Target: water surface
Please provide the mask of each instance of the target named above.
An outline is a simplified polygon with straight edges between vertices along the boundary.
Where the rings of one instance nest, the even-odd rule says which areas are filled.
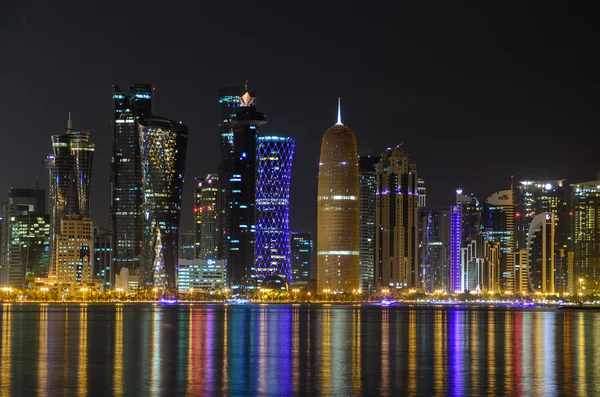
[[[303,395],[423,395],[427,396],[504,395],[600,395],[600,313],[539,309],[486,308],[482,309],[381,307],[370,305],[251,305],[246,306],[198,305],[157,306],[153,305],[13,305],[2,307],[0,326],[0,395],[39,396],[71,395],[90,396]]]

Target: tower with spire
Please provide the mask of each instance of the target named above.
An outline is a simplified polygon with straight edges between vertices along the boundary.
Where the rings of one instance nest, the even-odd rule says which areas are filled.
[[[338,97],[337,122],[326,131],[322,139],[319,168],[317,205],[318,209],[317,268],[317,281],[318,293],[341,292],[352,293],[361,291],[359,258],[360,242],[360,228],[359,173],[357,147],[353,131],[342,123],[341,112],[341,101]]]
[[[223,192],[227,199],[223,209],[224,215],[223,219],[224,255],[227,265],[228,282],[233,290],[242,290],[255,282],[252,278],[254,263],[256,223],[257,147],[257,139],[259,128],[267,122],[264,114],[259,112],[256,107],[256,95],[248,90],[248,82],[246,81],[244,94],[239,97],[239,104],[230,115],[229,123],[231,134],[231,143],[228,163],[230,176]]]

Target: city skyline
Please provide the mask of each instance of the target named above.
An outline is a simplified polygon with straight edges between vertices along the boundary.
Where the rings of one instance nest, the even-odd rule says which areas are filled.
[[[278,35],[263,25],[270,20],[288,16],[298,24],[305,24],[306,11],[289,14],[279,6],[266,16],[244,8],[246,14],[258,17],[256,27],[246,32],[241,14],[232,17],[231,30],[213,38],[214,25],[207,23],[184,24],[185,34],[149,32],[149,41],[138,41],[142,51],[108,48],[123,33],[116,26],[131,32],[134,26],[123,26],[108,4],[96,15],[82,14],[77,3],[57,15],[54,23],[41,17],[48,11],[44,5],[34,9],[25,4],[12,6],[1,16],[13,62],[2,65],[2,76],[10,77],[0,104],[6,131],[24,131],[31,139],[8,136],[7,145],[15,147],[14,153],[31,152],[31,158],[7,153],[0,166],[18,165],[19,173],[0,176],[0,186],[33,186],[36,177],[45,182],[37,160],[48,155],[47,135],[59,133],[70,110],[79,126],[91,130],[96,148],[91,206],[93,219],[108,228],[109,196],[104,181],[108,181],[112,147],[111,104],[112,84],[127,88],[134,82],[151,82],[156,88],[156,108],[190,127],[190,148],[199,154],[190,159],[184,195],[182,229],[193,227],[193,176],[214,172],[218,159],[218,105],[214,100],[221,86],[242,85],[247,78],[258,93],[261,109],[270,118],[264,133],[278,132],[297,139],[297,166],[292,177],[298,189],[291,188],[290,221],[294,229],[316,232],[316,182],[319,134],[331,124],[337,96],[343,97],[346,123],[356,132],[359,154],[377,154],[386,148],[404,142],[428,187],[428,206],[451,205],[454,189],[460,186],[482,198],[510,183],[510,174],[517,180],[566,178],[569,184],[594,179],[597,165],[593,147],[584,138],[598,129],[598,120],[592,113],[598,101],[589,89],[597,83],[595,54],[584,50],[590,45],[589,25],[577,23],[578,30],[570,29],[573,14],[549,7],[542,10],[525,4],[515,14],[508,8],[481,4],[463,16],[447,4],[429,20],[419,5],[403,5],[406,20],[394,21],[385,16],[369,16],[378,22],[362,27],[356,10],[326,4],[307,38],[287,24],[277,24]],[[173,42],[179,51],[198,47],[207,59],[221,57],[226,44],[246,35],[282,50],[281,56],[254,53],[252,45],[240,48],[240,58],[249,60],[240,68],[236,62],[194,62],[176,67],[163,61],[145,62],[137,55],[149,48],[150,41],[165,45]],[[88,26],[67,41],[69,21],[78,20],[108,34],[101,40]],[[311,61],[336,54],[354,58],[344,69]],[[340,28],[351,32],[335,46],[317,37],[335,37]],[[302,104],[309,117],[296,118],[287,98]],[[188,21],[194,8],[180,11],[165,9],[165,14]],[[72,52],[71,47],[83,58],[81,65],[53,54]],[[213,5],[201,13],[204,23],[224,11]],[[545,134],[570,137],[559,149]],[[446,54],[453,48],[466,48],[458,57],[440,57],[434,54]],[[474,164],[486,164],[486,174],[466,171]],[[27,117],[17,104],[25,102],[36,117]],[[15,64],[46,66],[34,74],[30,67],[15,69]],[[50,54],[44,49],[49,39],[58,47]],[[541,159],[528,155],[534,147],[546,156]],[[568,46],[576,42],[577,62]],[[480,38],[470,34],[476,27],[484,32]],[[132,8],[128,5],[118,5],[123,14]],[[393,104],[393,111],[384,110],[383,104]],[[530,25],[531,16],[543,13]],[[375,66],[369,70],[363,57]],[[511,163],[505,162],[505,154],[510,153]],[[430,48],[426,55],[418,48]],[[585,77],[574,81],[573,74]],[[470,156],[455,156],[460,151]],[[397,46],[388,45],[398,38]],[[492,144],[497,150],[486,150]]]

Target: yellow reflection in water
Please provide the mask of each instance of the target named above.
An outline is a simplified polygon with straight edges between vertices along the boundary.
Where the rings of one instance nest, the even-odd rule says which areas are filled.
[[[487,381],[489,385],[489,390],[495,390],[496,386],[496,351],[495,340],[496,336],[495,317],[495,311],[491,309],[488,313],[488,350],[487,355],[488,361],[487,365],[488,371]]]
[[[161,360],[161,316],[161,310],[154,305],[152,310],[151,331],[151,348],[152,364],[150,367],[150,391],[154,394],[158,393],[160,386],[161,368],[160,364]]]
[[[542,371],[544,367],[543,355],[544,343],[551,343],[551,341],[546,341],[544,337],[542,318],[542,313],[537,313],[534,319],[534,323],[533,332],[534,336],[533,341],[533,351],[534,353],[532,366],[534,382],[534,389],[537,393],[543,390],[544,384],[543,372]]]
[[[505,342],[505,360],[506,380],[505,384],[509,391],[513,389],[515,376],[514,359],[514,334],[513,311],[505,311],[505,326],[504,330]]]
[[[326,395],[331,393],[331,346],[331,312],[329,308],[325,308],[323,314],[323,318],[322,325],[323,323],[322,362],[322,368],[323,368],[321,377],[322,381],[321,387],[321,391]]]
[[[47,307],[41,305],[40,310],[39,324],[38,361],[38,371],[37,376],[38,384],[38,388],[37,392],[38,396],[46,396],[47,394],[48,359],[48,322],[48,314]]]
[[[64,334],[63,347],[64,345],[63,354],[64,355],[63,362],[63,374],[62,379],[64,380],[69,379],[69,358],[68,354],[69,346],[69,336],[68,338],[69,330],[68,323],[69,311],[69,307],[65,307],[64,330]]]
[[[563,342],[564,356],[563,356],[565,383],[564,381],[565,389],[565,394],[570,395],[574,393],[572,386],[574,382],[573,377],[573,358],[575,354],[575,350],[573,344],[573,312],[568,313],[564,313],[563,334]]]
[[[115,315],[115,333],[114,338],[115,342],[114,349],[113,378],[113,396],[123,396],[123,331],[123,308],[118,306],[117,305]]]
[[[408,345],[408,387],[409,395],[415,395],[417,390],[417,342],[416,335],[417,331],[416,329],[417,323],[415,310],[411,310],[409,313]]]
[[[584,317],[584,313],[578,313],[577,324],[577,375],[578,395],[583,396],[588,396],[587,386],[587,382],[586,365],[587,365],[585,357],[585,338]]]
[[[2,318],[1,352],[0,381],[0,396],[10,396],[11,378],[11,328],[11,307],[7,304],[3,305]]]
[[[447,369],[444,364],[443,353],[445,350],[445,340],[446,331],[443,325],[445,321],[443,314],[444,314],[441,310],[437,310],[434,314],[434,340],[433,355],[434,369],[433,373],[434,379],[434,395],[438,396],[442,396],[446,395],[445,386],[447,383]]]
[[[352,322],[353,326],[352,351],[352,368],[353,390],[357,393],[361,387],[361,319],[361,311],[359,307],[358,309],[354,309]]]
[[[381,372],[380,393],[386,393],[389,389],[389,364],[390,366],[389,357],[389,313],[388,309],[383,309],[382,312],[381,344]]]
[[[78,395],[83,396],[87,395],[87,371],[88,367],[87,344],[87,329],[88,325],[87,318],[87,307],[81,307],[79,330],[79,343],[78,366]]]

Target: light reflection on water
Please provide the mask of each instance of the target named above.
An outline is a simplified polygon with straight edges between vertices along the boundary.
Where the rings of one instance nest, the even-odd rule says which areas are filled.
[[[450,308],[413,308],[348,305],[297,305],[207,305],[163,306],[157,305],[2,305],[0,320],[0,396],[19,395],[188,396],[207,395],[295,395],[316,394],[339,395],[545,395],[598,395],[600,391],[600,339],[595,335],[600,323],[600,312],[585,312],[535,309],[517,310],[505,308],[473,310]]]

